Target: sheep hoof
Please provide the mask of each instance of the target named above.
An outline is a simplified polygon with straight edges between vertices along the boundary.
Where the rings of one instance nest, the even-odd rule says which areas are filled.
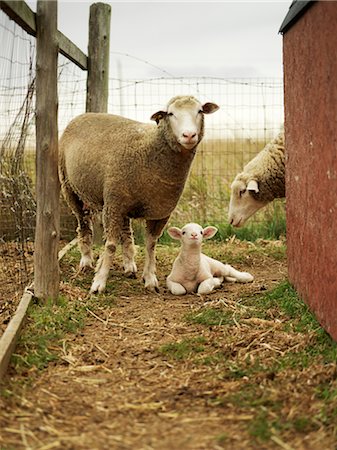
[[[79,267],[79,271],[84,272],[89,269],[93,269],[92,259],[88,256],[82,256],[80,262]]]
[[[180,296],[185,295],[187,291],[186,290],[184,286],[179,283],[175,282],[170,281],[172,280],[167,280],[167,286],[172,295]]]
[[[107,285],[99,280],[94,281],[90,289],[90,293],[92,294],[96,294],[96,293],[100,294],[100,293],[104,292],[106,286]]]
[[[152,286],[150,285],[146,286],[145,284],[145,290],[152,293],[160,293],[159,287],[157,286]]]
[[[254,279],[254,278],[250,273],[246,272],[242,272],[240,278],[240,280],[239,281],[243,283],[248,283],[253,281]]]

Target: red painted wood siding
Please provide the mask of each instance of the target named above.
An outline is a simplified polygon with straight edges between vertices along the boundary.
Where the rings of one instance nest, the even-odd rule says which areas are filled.
[[[286,168],[287,228],[288,264],[289,278],[302,298],[311,308],[320,322],[333,338],[337,341],[337,1],[318,1],[284,34],[283,45],[285,96],[285,122],[287,157]]]

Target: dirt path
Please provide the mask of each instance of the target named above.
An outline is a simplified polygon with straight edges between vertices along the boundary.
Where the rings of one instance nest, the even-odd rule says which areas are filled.
[[[174,297],[162,289],[162,294],[144,294],[139,280],[128,280],[118,277],[119,288],[110,304],[108,294],[101,305],[88,306],[86,324],[77,334],[68,334],[57,350],[61,358],[42,372],[28,372],[19,376],[11,368],[7,393],[1,400],[0,430],[0,450],[21,449],[160,449],[164,450],[233,449],[305,449],[332,448],[332,436],[311,429],[296,434],[291,430],[281,436],[277,431],[265,441],[254,434],[254,426],[262,410],[242,399],[237,401],[240,395],[251,395],[254,386],[254,396],[261,397],[266,389],[275,403],[282,402],[283,417],[296,414],[300,399],[305,400],[310,393],[301,387],[313,374],[297,374],[299,387],[288,386],[294,373],[285,375],[260,372],[254,379],[239,372],[239,360],[250,356],[252,363],[264,358],[269,361],[290,346],[301,344],[297,335],[280,331],[281,321],[278,317],[265,319],[257,317],[235,315],[239,308],[250,308],[243,302],[271,289],[287,276],[285,258],[278,253],[265,251],[263,245],[258,251],[250,253],[248,244],[238,244],[231,255],[232,260],[238,261],[235,266],[253,273],[256,280],[250,285],[226,284],[219,290],[205,297],[195,296]],[[80,299],[90,282],[90,277],[79,280],[78,286],[72,286],[69,279],[63,285],[63,293]],[[215,311],[230,319],[228,323],[197,323],[196,317],[206,310]],[[162,287],[169,264],[162,249],[158,255],[163,269],[159,274]],[[328,376],[329,369],[316,368],[315,377]],[[25,384],[23,376],[31,376],[31,383]],[[63,270],[73,262],[65,260]],[[284,391],[276,393],[278,383]],[[281,439],[289,437],[288,445]],[[115,277],[120,269],[117,263]]]

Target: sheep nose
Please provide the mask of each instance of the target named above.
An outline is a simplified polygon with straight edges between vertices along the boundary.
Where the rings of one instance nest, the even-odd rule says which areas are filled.
[[[196,135],[196,133],[194,132],[190,132],[186,131],[184,132],[183,133],[183,137],[187,139],[188,139],[188,141],[192,140]]]
[[[196,232],[192,232],[191,235],[191,237],[195,238],[196,236],[197,238],[197,233]]]

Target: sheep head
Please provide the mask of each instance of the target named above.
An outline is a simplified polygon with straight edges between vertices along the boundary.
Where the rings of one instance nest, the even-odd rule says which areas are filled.
[[[229,206],[228,219],[230,224],[236,227],[242,227],[249,218],[257,211],[265,206],[269,201],[261,201],[259,198],[259,185],[257,180],[251,178],[247,180],[242,179],[239,174],[232,183],[231,188],[231,194]]]
[[[191,96],[178,96],[171,99],[168,103],[166,110],[162,110],[155,113],[151,116],[151,120],[155,120],[158,126],[163,122],[163,125],[169,126],[172,131],[175,140],[179,145],[181,147],[188,150],[193,150],[199,143],[203,137],[204,125],[204,114],[210,114],[218,110],[219,108],[215,103],[206,103],[203,105],[195,98]]]
[[[203,228],[198,224],[194,223],[188,223],[181,229],[177,227],[170,227],[167,231],[169,235],[172,239],[179,240],[181,241],[182,245],[190,247],[191,246],[201,246],[203,239],[209,239],[213,237],[218,231],[216,227],[210,226]]]

